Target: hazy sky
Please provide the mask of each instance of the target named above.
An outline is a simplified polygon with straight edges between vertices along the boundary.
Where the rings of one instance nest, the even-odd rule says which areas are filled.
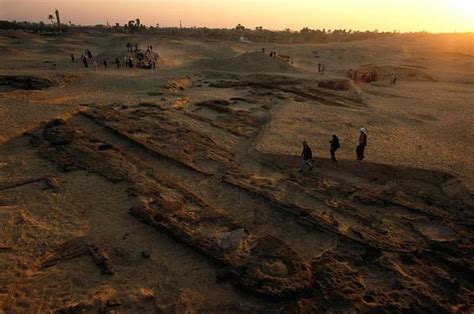
[[[181,19],[184,26],[233,27],[239,23],[250,28],[261,26],[270,29],[282,29],[289,28],[296,30],[306,27],[323,29],[386,30],[446,32],[474,31],[474,0],[299,0],[106,0],[100,1],[84,0],[0,0],[0,19],[40,21],[48,22],[47,17],[58,7],[63,22],[71,21],[77,24],[113,24],[117,22],[123,24],[131,19],[140,18],[145,25],[178,26]]]

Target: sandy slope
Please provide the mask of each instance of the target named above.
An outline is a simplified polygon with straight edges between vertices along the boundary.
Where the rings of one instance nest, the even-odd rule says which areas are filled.
[[[44,90],[0,89],[0,223],[0,311],[61,311],[182,312],[193,310],[208,312],[280,312],[373,310],[451,312],[472,310],[472,189],[474,185],[474,56],[472,35],[399,38],[321,45],[266,45],[267,49],[292,57],[292,66],[260,53],[262,45],[231,42],[206,42],[111,34],[70,34],[58,37],[42,37],[20,32],[3,32],[0,37],[0,49],[4,61],[0,66],[0,76],[34,76],[51,80],[54,86]],[[112,60],[125,54],[125,43],[137,41],[142,48],[151,43],[162,58],[156,70],[114,68]],[[321,80],[341,80],[348,69],[377,69],[380,80],[374,84],[351,83],[345,92],[318,87]],[[246,232],[236,251],[221,253],[214,240],[237,226]],[[307,140],[313,149],[316,166],[312,173],[297,176],[301,141]],[[359,127],[368,129],[367,160],[360,164],[353,160]],[[337,166],[328,161],[328,139],[335,130],[342,143]],[[78,56],[87,47],[97,56],[99,71],[83,68]],[[289,262],[312,270],[312,280],[302,271],[293,274]],[[46,127],[43,122],[61,116],[67,124]],[[397,85],[387,84],[392,70],[401,78]],[[316,73],[317,63],[326,64],[326,75]],[[276,247],[265,242],[268,235],[275,238]],[[108,58],[110,67],[104,71],[101,59]],[[69,53],[76,53],[76,63],[70,62]],[[260,248],[248,254],[247,246]],[[106,275],[110,265],[115,275]],[[265,288],[268,279],[274,289]],[[26,130],[35,136],[22,136]]]

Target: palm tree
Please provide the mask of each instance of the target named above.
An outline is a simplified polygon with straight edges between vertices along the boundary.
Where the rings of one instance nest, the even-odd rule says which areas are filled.
[[[51,22],[52,25],[54,22],[54,18],[52,14],[51,13],[48,17],[48,18]]]
[[[60,23],[60,19],[59,10],[57,9],[55,10],[56,20],[59,28],[61,26]]]

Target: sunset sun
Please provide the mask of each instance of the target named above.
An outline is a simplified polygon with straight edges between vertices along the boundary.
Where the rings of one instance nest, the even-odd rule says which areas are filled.
[[[467,17],[471,19],[471,23],[474,24],[474,1],[472,0],[456,0],[454,1],[449,3],[450,6],[454,7],[455,11],[459,13],[459,14]]]

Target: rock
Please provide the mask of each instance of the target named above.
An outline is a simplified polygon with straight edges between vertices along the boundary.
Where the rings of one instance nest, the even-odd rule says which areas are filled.
[[[206,107],[215,111],[222,113],[226,113],[231,111],[232,110],[227,107],[230,105],[230,102],[226,100],[220,99],[216,99],[212,100],[209,100],[201,102],[196,103],[195,105],[199,107]]]
[[[110,307],[115,307],[123,305],[121,304],[123,303],[119,300],[111,299],[107,301],[107,306]]]
[[[147,250],[143,250],[142,253],[142,257],[146,259],[150,258],[151,256],[151,255]]]
[[[154,299],[155,297],[154,293],[151,289],[145,288],[140,288],[138,291],[137,296],[145,300],[150,299]]]
[[[41,90],[46,89],[55,85],[55,83],[47,79],[42,78],[33,76],[18,76],[4,75],[0,75],[0,86],[4,87],[8,90]]]
[[[55,126],[53,127],[48,127],[44,130],[42,134],[43,138],[47,141],[53,146],[66,145],[71,143],[75,135],[75,131],[71,129],[64,127],[59,126],[59,127]],[[50,122],[51,123],[54,121]]]
[[[48,122],[46,126],[48,128],[52,128],[52,127],[65,125],[67,123],[62,119],[57,118],[55,119],[54,119]]]
[[[220,248],[224,250],[232,248],[238,247],[242,239],[245,234],[245,230],[241,228],[229,232],[225,232],[221,234],[218,238],[217,243]]]
[[[31,133],[27,133],[26,136],[29,136],[28,142],[34,147],[39,147],[41,139],[36,135]]]
[[[60,188],[60,185],[58,179],[54,177],[45,177],[45,181],[48,187],[54,190],[56,190]]]
[[[98,150],[108,150],[113,148],[113,146],[111,144],[107,143],[103,144],[102,144],[98,146]]]

